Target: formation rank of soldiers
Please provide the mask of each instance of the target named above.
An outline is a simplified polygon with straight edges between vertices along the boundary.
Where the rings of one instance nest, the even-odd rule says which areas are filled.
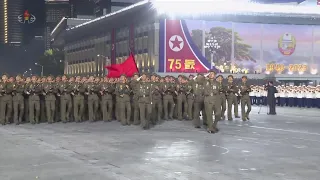
[[[249,93],[251,90],[249,85],[247,85],[247,76],[242,77],[242,82],[240,86],[233,83],[233,76],[228,76],[228,84],[222,84],[223,76],[216,76],[215,71],[210,71],[207,75],[199,74],[195,77],[191,75],[187,77],[180,75],[177,79],[169,76],[161,77],[156,74],[136,74],[129,80],[124,74],[119,78],[82,77],[78,76],[68,78],[64,75],[55,78],[51,76],[45,77],[39,77],[35,76],[23,78],[22,76],[10,77],[3,75],[0,84],[0,121],[2,125],[13,123],[18,124],[25,122],[29,122],[35,124],[47,121],[49,124],[60,121],[64,123],[71,122],[82,122],[87,120],[93,122],[98,120],[111,121],[115,119],[121,122],[122,125],[140,125],[144,129],[149,129],[151,125],[155,125],[165,120],[192,120],[195,128],[200,128],[200,114],[202,114],[203,124],[209,133],[215,133],[219,131],[217,127],[217,121],[225,119],[225,112],[227,108],[227,120],[233,120],[232,107],[234,107],[234,114],[235,118],[239,118],[237,96],[241,96],[242,121],[249,120],[249,115],[251,108]]]

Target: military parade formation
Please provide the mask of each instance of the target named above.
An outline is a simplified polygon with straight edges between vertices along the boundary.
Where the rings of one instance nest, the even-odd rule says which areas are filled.
[[[249,94],[251,90],[250,86],[246,83],[247,77],[243,76],[241,85],[233,83],[233,76],[228,76],[228,84],[224,85],[222,75],[216,76],[215,71],[211,71],[207,74],[198,74],[195,78],[192,74],[188,77],[181,75],[176,78],[169,76],[161,77],[156,74],[136,74],[130,79],[123,75],[119,78],[84,77],[76,76],[77,77],[58,76],[38,77],[34,75],[30,77],[24,77],[19,75],[15,77],[10,77],[4,74],[0,83],[0,123],[4,125],[12,123],[18,124],[30,122],[32,124],[37,124],[43,122],[52,123],[61,121],[62,123],[73,122],[93,121],[103,120],[107,122],[115,119],[121,122],[122,125],[140,125],[144,129],[148,129],[153,125],[159,124],[164,120],[173,120],[173,119],[193,121],[194,128],[201,128],[200,117],[202,113],[203,124],[209,133],[218,133],[217,122],[226,119],[225,114],[227,109],[227,119],[240,118],[238,111],[238,103],[237,96],[241,96],[241,115],[243,121],[249,120],[249,114],[251,110],[251,103]],[[231,112],[233,107],[234,113]]]
[[[116,119],[123,125],[141,125],[143,129],[148,129],[152,126],[160,123],[164,120],[191,120],[195,128],[201,128],[200,118],[202,115],[203,125],[209,133],[215,133],[219,131],[217,127],[218,121],[227,119],[240,118],[237,104],[241,104],[241,119],[245,121],[249,120],[249,114],[251,110],[251,105],[265,104],[266,91],[263,86],[248,85],[246,76],[242,77],[240,84],[236,84],[232,75],[227,76],[227,84],[223,83],[224,78],[221,74],[217,76],[213,70],[207,74],[202,74],[186,76],[180,74],[177,78],[170,76],[162,77],[156,74],[135,74],[131,79],[123,75],[119,78],[97,77],[67,77],[66,75],[60,76],[37,77],[36,75],[29,77],[3,75],[0,84],[0,123],[4,125],[14,123],[18,125],[24,122],[35,124],[42,122],[54,123],[60,121],[64,123],[71,122],[95,121],[102,120],[108,122]],[[320,87],[304,86],[299,87],[291,86],[277,86],[278,92],[276,96],[278,105],[296,106],[301,107],[319,107],[320,97]],[[298,92],[296,96],[289,92]]]

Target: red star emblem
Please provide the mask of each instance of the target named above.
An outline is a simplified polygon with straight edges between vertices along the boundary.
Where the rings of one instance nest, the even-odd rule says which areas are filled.
[[[178,36],[176,36],[174,41],[171,41],[173,45],[172,48],[173,50],[176,46],[177,47],[180,49],[181,47],[180,46],[182,42],[183,41],[179,41],[177,37]]]

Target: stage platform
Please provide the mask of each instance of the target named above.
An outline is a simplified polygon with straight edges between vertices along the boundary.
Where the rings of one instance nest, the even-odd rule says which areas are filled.
[[[320,109],[277,108],[278,116],[267,116],[265,106],[258,115],[259,107],[253,107],[250,122],[243,122],[238,119],[232,122],[224,121],[219,123],[220,132],[216,134],[209,134],[203,129],[194,129],[190,121],[168,121],[149,130],[143,130],[138,126],[121,126],[119,122],[71,123],[66,124],[58,123],[33,125],[29,124],[0,126],[0,180],[7,180],[146,180],[273,180],[318,180],[320,172]]]

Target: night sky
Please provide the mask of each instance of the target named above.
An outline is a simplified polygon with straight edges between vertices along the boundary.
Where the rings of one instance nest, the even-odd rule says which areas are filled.
[[[35,40],[34,37],[37,36],[44,36],[46,14],[45,11],[45,4],[44,0],[24,0],[24,9],[21,13],[22,15],[26,9],[27,10],[36,17],[36,21],[31,24],[21,24],[23,32],[23,44],[19,47],[10,47],[0,46],[0,72],[1,74],[5,73],[9,73],[11,75],[21,74],[30,68],[32,68],[33,73],[39,74],[40,71],[39,68],[34,66],[34,64],[38,59],[44,52],[44,40]]]

